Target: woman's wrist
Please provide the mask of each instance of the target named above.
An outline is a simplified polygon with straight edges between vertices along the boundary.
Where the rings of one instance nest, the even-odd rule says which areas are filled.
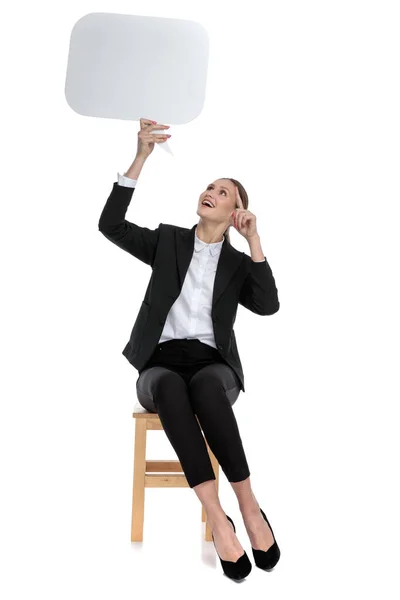
[[[136,156],[133,162],[129,168],[124,174],[126,177],[137,180],[139,176],[147,157],[146,157],[142,155],[136,155]]]

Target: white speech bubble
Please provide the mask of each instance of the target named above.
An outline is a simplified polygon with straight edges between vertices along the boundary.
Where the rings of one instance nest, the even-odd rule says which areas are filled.
[[[65,96],[68,104],[77,113],[86,116],[127,120],[138,120],[148,118],[164,124],[181,124],[188,123],[199,115],[204,106],[209,52],[209,37],[205,28],[199,23],[187,20],[108,13],[89,13],[77,21],[71,32],[65,88]],[[171,153],[169,145],[165,142],[159,145]]]

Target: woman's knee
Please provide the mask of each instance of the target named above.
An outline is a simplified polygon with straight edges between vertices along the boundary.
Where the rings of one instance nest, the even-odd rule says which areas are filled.
[[[241,390],[239,380],[231,367],[224,363],[214,363],[199,370],[191,379],[189,383],[189,391],[193,399],[197,402],[205,402],[212,401],[216,394],[228,400],[231,406],[237,399]]]
[[[165,403],[169,402],[173,402],[177,403],[179,398],[187,394],[187,389],[186,384],[182,377],[176,372],[162,366],[155,366],[147,368],[141,373],[136,382],[136,389],[139,402],[148,410],[152,407],[152,412],[157,412],[157,405],[161,402]]]

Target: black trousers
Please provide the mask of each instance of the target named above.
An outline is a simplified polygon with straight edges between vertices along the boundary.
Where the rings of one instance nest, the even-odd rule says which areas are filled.
[[[205,437],[221,468],[230,482],[241,481],[249,477],[250,472],[232,406],[240,394],[240,383],[235,372],[223,359],[216,349],[195,339],[172,339],[158,345],[136,381],[137,396],[140,404],[146,409],[152,412],[157,412],[166,434],[177,455],[190,487],[215,478],[214,473],[201,429],[200,424]]]

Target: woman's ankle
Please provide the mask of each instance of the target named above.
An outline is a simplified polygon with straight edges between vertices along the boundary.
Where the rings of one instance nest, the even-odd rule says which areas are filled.
[[[244,518],[249,517],[260,514],[260,507],[256,499],[255,498],[240,504],[239,506],[241,513]]]
[[[226,528],[227,524],[231,526],[229,521],[224,511],[213,512],[213,513],[209,515],[207,513],[207,521],[209,525],[212,530],[217,531]]]

